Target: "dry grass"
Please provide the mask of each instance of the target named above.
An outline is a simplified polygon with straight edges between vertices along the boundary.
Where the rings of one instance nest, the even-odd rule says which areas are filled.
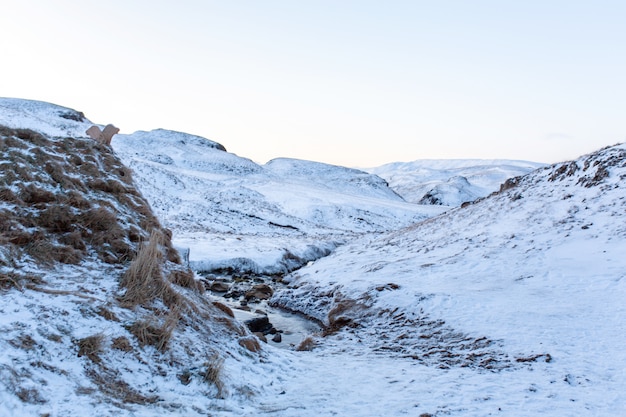
[[[223,312],[227,314],[229,317],[234,318],[234,313],[232,309],[226,305],[218,301],[213,301],[213,305]]]
[[[78,347],[78,356],[80,357],[85,356],[90,359],[94,363],[101,363],[100,353],[102,352],[103,343],[104,339],[104,335],[100,333],[100,334],[93,335],[79,340],[75,343]]]
[[[133,388],[127,383],[119,378],[118,372],[102,366],[86,370],[86,374],[104,395],[118,400],[123,404],[137,404],[139,405],[152,404],[158,401],[158,396],[147,396]]]
[[[114,349],[129,353],[133,350],[132,346],[130,342],[126,337],[122,336],[112,339],[112,343],[111,347]]]
[[[161,324],[157,323],[155,319],[151,318],[133,323],[128,329],[137,339],[141,346],[149,345],[153,346],[160,351],[164,351],[167,347],[174,330],[180,319],[180,311],[174,310],[169,313]]]
[[[164,239],[163,234],[157,231],[153,231],[148,244],[141,247],[136,257],[132,262],[123,276],[120,285],[126,289],[126,291],[120,300],[123,305],[129,307],[147,303],[163,295],[165,291],[166,285],[163,278],[162,269],[163,256],[160,248]]]
[[[261,346],[259,342],[259,339],[254,336],[250,335],[251,336],[246,336],[239,339],[238,341],[239,345],[243,347],[249,351],[255,353],[259,352],[261,350]]]
[[[317,343],[313,337],[309,335],[309,336],[305,337],[298,345],[295,350],[298,351],[311,351],[315,347]]]
[[[194,273],[191,269],[181,270],[172,270],[169,275],[169,281],[174,284],[186,288],[191,288],[189,289],[200,291],[200,288],[203,288],[203,286],[198,285],[195,279]]]
[[[224,359],[215,353],[208,361],[203,364],[204,370],[201,374],[204,382],[210,383],[214,385],[217,389],[217,395],[220,399],[223,395],[224,389],[224,384],[222,380],[223,367]]]
[[[13,270],[8,272],[0,272],[0,288],[5,289],[15,288],[21,290],[27,283],[32,284],[41,284],[43,281],[40,276],[32,274],[23,274]]]

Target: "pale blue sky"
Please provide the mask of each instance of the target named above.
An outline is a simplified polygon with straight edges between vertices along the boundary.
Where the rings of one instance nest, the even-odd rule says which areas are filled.
[[[626,1],[392,1],[266,1],[0,0],[1,53],[0,96],[39,99],[81,110],[96,123],[116,123],[125,133],[164,127],[201,135],[222,143],[228,150],[260,162],[283,156],[361,167],[426,158],[501,158],[556,162],[626,140]]]

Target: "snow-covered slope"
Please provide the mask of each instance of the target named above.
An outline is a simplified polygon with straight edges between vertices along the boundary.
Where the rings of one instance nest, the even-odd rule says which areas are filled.
[[[526,174],[545,165],[524,161],[502,160],[469,160],[419,160],[411,162],[399,162],[387,164],[376,168],[367,169],[368,172],[375,174],[386,180],[391,188],[407,201],[422,204],[432,204],[457,207],[466,202],[470,202],[486,196],[499,189],[500,184],[510,178]]]
[[[576,161],[546,167],[507,184],[499,194],[391,234],[343,246],[333,254],[287,277],[292,287],[274,296],[274,302],[322,320],[333,330],[340,329],[339,335],[372,351],[408,358],[426,367],[452,370],[440,374],[438,390],[451,393],[437,397],[437,409],[420,408],[427,412],[443,410],[456,415],[483,415],[503,410],[510,415],[621,415],[625,413],[626,365],[626,272],[626,145],[618,145],[587,155]],[[460,387],[467,383],[481,386],[482,399],[468,398]]]
[[[112,145],[125,163],[133,169],[140,188],[163,223],[174,232],[174,240],[177,245],[191,248],[190,257],[194,268],[206,270],[225,268],[268,273],[284,272],[327,254],[339,244],[362,233],[387,231],[406,226],[441,212],[442,208],[410,204],[394,193],[380,177],[356,170],[314,162],[280,158],[263,166],[224,151],[222,146],[206,139],[178,132],[156,130],[115,136]]]
[[[72,109],[44,102],[12,98],[4,98],[0,97],[0,124],[8,127],[34,130],[38,132],[53,136],[86,137],[85,131],[93,125],[82,113]]]
[[[232,312],[203,295],[203,288],[181,261],[171,244],[168,231],[164,230],[133,183],[130,172],[113,153],[111,148],[88,138],[62,136],[54,137],[28,129],[15,129],[0,125],[0,352],[0,416],[21,416],[131,415],[154,416],[176,412],[182,415],[208,415],[228,396],[234,404],[255,394],[263,388],[255,364],[267,355],[248,331],[231,317]],[[25,101],[23,114],[17,101],[12,101],[12,111],[2,116],[14,125],[24,124],[42,131],[55,131],[59,107]],[[37,108],[37,119],[28,119],[33,108]],[[46,114],[53,114],[48,120],[39,120]]]

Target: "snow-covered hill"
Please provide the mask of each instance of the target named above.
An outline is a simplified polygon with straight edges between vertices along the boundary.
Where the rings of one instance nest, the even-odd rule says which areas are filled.
[[[362,171],[315,162],[281,158],[273,160],[262,166],[244,158],[225,152],[222,146],[206,139],[178,132],[156,130],[115,136],[112,145],[120,157],[134,172],[140,188],[163,223],[174,232],[174,241],[178,246],[191,248],[190,255],[193,268],[204,270],[233,268],[243,272],[282,273],[327,254],[338,245],[363,233],[389,231],[417,222],[443,211],[440,207],[421,206],[408,203],[392,191],[382,179]]]
[[[0,125],[0,347],[0,417],[103,415],[206,415],[221,406],[227,396],[234,405],[264,390],[259,374],[270,373],[259,362],[268,355],[245,327],[233,319],[231,310],[203,295],[203,288],[172,247],[169,231],[163,229],[133,182],[130,170],[116,157],[110,147],[79,134],[80,130],[91,125],[86,119],[65,125],[65,115],[79,113],[45,103],[2,99],[0,120],[13,126]],[[20,129],[20,124],[36,130]]]
[[[318,163],[280,158],[261,165],[229,153],[217,142],[183,133],[160,130],[115,136],[111,148],[83,136],[92,123],[75,110],[39,102],[0,98],[0,146],[0,416],[65,416],[83,415],[158,416],[317,416],[322,415],[399,416],[626,415],[626,323],[626,145],[609,147],[574,161],[548,167],[508,161],[420,161],[406,165],[406,176],[392,177]],[[326,326],[302,342],[299,351],[275,349],[252,336],[225,305],[201,288],[171,248],[170,233],[159,224],[171,228],[175,245],[191,248],[192,266],[202,269],[226,267],[260,273],[285,272],[312,262],[276,283],[271,303],[305,314]],[[417,205],[403,201],[430,179],[440,182],[425,190],[452,207],[473,200],[462,208]],[[386,167],[388,173],[402,173],[400,164]]]
[[[427,391],[450,392],[431,402],[434,408],[420,407],[425,412],[443,411],[457,415],[483,415],[503,409],[509,415],[623,415],[626,405],[623,394],[626,387],[626,320],[626,145],[618,145],[587,155],[576,161],[546,167],[507,184],[505,191],[464,208],[456,209],[429,220],[370,241],[349,244],[287,278],[292,287],[276,295],[273,301],[321,320],[351,341],[372,351],[410,358],[426,367],[442,369],[437,388],[428,387]],[[481,398],[469,398],[463,388],[466,383],[481,386]]]
[[[431,204],[458,207],[465,202],[471,202],[488,195],[498,190],[501,184],[510,178],[524,175],[535,169],[542,167],[544,164],[523,161],[503,160],[419,160],[411,162],[399,162],[387,164],[376,168],[367,169],[368,172],[375,174],[386,180],[391,188],[407,201],[422,204]]]

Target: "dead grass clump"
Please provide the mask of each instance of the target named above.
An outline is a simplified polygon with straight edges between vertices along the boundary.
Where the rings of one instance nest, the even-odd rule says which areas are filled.
[[[7,341],[10,345],[16,348],[24,350],[30,350],[34,349],[37,345],[36,341],[28,334],[22,334],[14,339]]]
[[[26,248],[26,252],[36,261],[41,264],[50,265],[56,262],[68,264],[77,264],[81,262],[84,255],[82,251],[77,250],[70,246],[64,245],[56,245],[48,240],[40,240],[27,245]]]
[[[92,208],[91,202],[83,197],[83,194],[78,192],[74,190],[70,190],[66,195],[68,199],[67,203],[72,207],[83,210],[88,210]]]
[[[90,379],[99,389],[102,394],[118,400],[123,404],[139,404],[137,405],[153,404],[160,399],[156,396],[146,396],[134,389],[127,383],[120,379],[117,372],[101,366],[96,369],[87,369],[86,374]]]
[[[167,316],[162,324],[158,324],[153,319],[137,321],[131,325],[128,329],[137,339],[141,346],[149,345],[154,346],[157,350],[162,351],[166,349],[174,330],[180,319],[180,312],[177,310],[172,310]]]
[[[29,129],[15,129],[15,136],[23,140],[31,143],[39,147],[44,146],[50,146],[52,142],[41,134],[33,130]]]
[[[87,249],[82,235],[80,231],[77,230],[63,235],[59,238],[59,242],[65,245],[71,246],[71,247],[84,253]]]
[[[0,130],[0,135],[5,137],[1,139],[1,143],[0,148],[1,150],[5,150],[9,148],[20,149],[27,149],[28,145],[22,140],[18,139],[14,136],[14,131],[8,131],[4,130]]]
[[[174,284],[185,288],[189,288],[194,290],[198,290],[198,286],[195,279],[193,271],[190,269],[185,270],[174,270],[170,272],[169,277],[169,281]]]
[[[82,214],[80,219],[82,224],[88,229],[95,232],[99,232],[106,231],[118,224],[116,215],[105,207],[99,207],[88,210]]]
[[[243,347],[249,351],[255,353],[259,352],[261,350],[261,346],[259,342],[259,339],[254,336],[247,336],[239,339],[238,344]]]
[[[4,289],[8,289],[15,288],[20,290],[27,284],[40,284],[44,282],[41,277],[36,275],[30,274],[22,274],[15,271],[11,271],[9,272],[0,272],[0,288]]]
[[[96,314],[97,314],[107,320],[111,321],[120,322],[119,318],[115,315],[115,313],[105,306],[100,305],[96,310]]]
[[[114,195],[118,195],[123,194],[127,192],[125,185],[118,181],[114,180],[110,180],[106,181],[99,178],[88,180],[87,184],[91,189],[95,190],[100,191]]]
[[[49,203],[57,201],[57,195],[49,191],[36,186],[37,185],[30,184],[23,188],[20,193],[20,197],[23,202],[27,204]]]
[[[317,343],[313,337],[309,335],[309,336],[305,337],[298,345],[295,350],[298,351],[311,351],[315,347]]]
[[[204,382],[210,383],[214,385],[217,389],[217,396],[221,398],[223,395],[224,388],[224,384],[222,380],[222,376],[224,359],[215,353],[208,361],[203,364],[204,369],[201,373]]]
[[[123,181],[128,184],[131,185],[133,184],[132,179],[132,172],[128,167],[121,165],[117,170],[118,177]]]
[[[70,190],[68,189],[82,188],[83,185],[81,180],[78,179],[66,174],[64,169],[58,161],[53,161],[45,163],[44,167],[45,172],[52,178],[52,180],[59,184],[65,189]]]
[[[163,241],[163,234],[157,231],[153,231],[148,244],[141,247],[136,257],[122,277],[121,286],[127,289],[120,301],[123,305],[131,307],[137,305],[144,304],[154,299],[163,295],[166,286],[162,274],[162,254],[160,248]]]
[[[223,312],[227,314],[229,317],[234,318],[234,313],[231,308],[224,304],[218,301],[213,301],[213,305]]]
[[[133,349],[129,339],[124,336],[119,336],[121,337],[114,338],[112,341],[112,345],[110,346],[114,349],[119,350],[125,352],[132,352]]]
[[[38,225],[45,228],[50,232],[57,233],[68,233],[73,231],[74,225],[78,220],[71,210],[68,209],[67,205],[57,204],[49,204],[46,208],[40,211],[37,221]]]
[[[15,395],[23,402],[31,404],[44,404],[47,402],[35,388],[27,388],[21,387],[16,390]]]
[[[21,199],[10,189],[5,187],[1,187],[3,188],[0,188],[0,200],[6,202],[17,204],[22,203]]]
[[[100,353],[102,352],[102,347],[104,339],[103,334],[97,334],[78,340],[76,343],[78,347],[78,356],[80,357],[85,356],[93,362],[96,363],[101,363]]]

